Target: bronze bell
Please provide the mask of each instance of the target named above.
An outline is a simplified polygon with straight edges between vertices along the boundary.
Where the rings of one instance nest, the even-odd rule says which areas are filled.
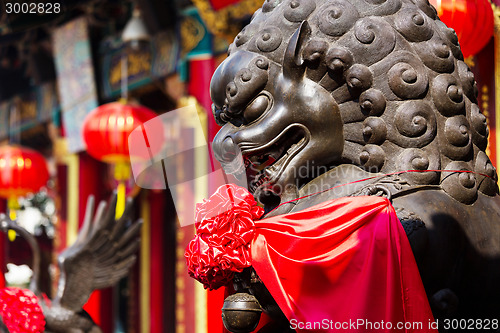
[[[252,332],[257,326],[260,320],[262,309],[257,299],[252,295],[245,293],[237,293],[227,297],[224,302],[222,309],[222,318],[225,328],[231,332],[236,333],[245,333]]]

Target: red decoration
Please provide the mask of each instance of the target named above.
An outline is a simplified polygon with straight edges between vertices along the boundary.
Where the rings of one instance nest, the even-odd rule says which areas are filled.
[[[235,272],[240,272],[251,264],[250,253],[250,243],[254,235],[254,221],[262,216],[264,212],[262,208],[258,206],[252,195],[245,189],[232,184],[222,186],[207,200],[196,206],[195,226],[198,232],[188,246],[185,255],[187,262],[189,275],[201,282],[208,289],[216,289],[231,282]]]
[[[472,56],[479,52],[489,41],[493,34],[494,22],[494,17],[492,8],[490,2],[487,0],[430,0],[430,2],[436,9],[441,20],[449,27],[454,29],[457,34],[464,57]]]
[[[251,245],[253,267],[297,332],[375,332],[437,332],[433,317],[411,248],[404,230],[390,202],[385,198],[369,196],[341,198],[324,202],[299,212],[267,218],[256,222],[256,236]],[[306,325],[318,322],[324,324],[319,331]]]
[[[5,325],[11,333],[40,333],[45,331],[45,318],[41,307],[38,303],[38,299],[35,294],[28,290],[17,288],[5,288],[0,290],[0,315]]]
[[[163,136],[163,129],[161,121],[148,123],[147,130],[143,124],[158,115],[155,112],[143,106],[126,104],[121,102],[114,102],[99,106],[86,116],[83,126],[83,137],[86,144],[88,153],[96,159],[109,163],[129,163],[129,154],[128,137],[133,130],[139,126],[142,126],[142,131],[152,153],[158,152],[161,147],[162,139],[157,138],[148,140],[146,133],[153,133],[157,136]],[[149,151],[146,146],[145,149],[132,150],[139,153],[131,158],[150,159]]]
[[[0,147],[0,197],[7,198],[13,198],[25,195],[32,192],[37,192],[41,187],[45,185],[49,177],[47,165],[43,156],[36,151],[28,148],[17,146],[11,146],[10,145]]]
[[[197,207],[196,222],[197,234],[186,250],[189,274],[204,284],[205,288],[215,289],[230,282],[236,272],[252,265],[281,309],[297,332],[335,332],[342,330],[353,332],[371,332],[375,329],[382,332],[402,331],[410,333],[417,332],[438,332],[409,242],[392,206],[386,198],[374,197],[347,197],[324,202],[299,212],[257,220],[264,213],[247,190],[233,185],[224,185],[216,193]]]

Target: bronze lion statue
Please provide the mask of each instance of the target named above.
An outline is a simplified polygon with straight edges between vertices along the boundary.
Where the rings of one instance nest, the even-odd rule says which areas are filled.
[[[389,197],[408,236],[435,318],[500,318],[500,207],[496,171],[485,152],[488,134],[486,119],[477,105],[477,89],[474,76],[464,61],[455,32],[440,21],[434,8],[425,0],[266,0],[230,46],[228,58],[217,69],[210,84],[214,116],[222,127],[213,142],[214,153],[222,164],[231,163],[239,152],[243,156],[245,171],[250,190],[271,215],[298,211],[332,198],[354,195],[383,195]],[[280,317],[279,311],[253,271],[249,270],[236,276],[236,289],[248,291],[256,296],[263,308],[276,318]],[[331,191],[322,191],[340,184],[346,184]]]

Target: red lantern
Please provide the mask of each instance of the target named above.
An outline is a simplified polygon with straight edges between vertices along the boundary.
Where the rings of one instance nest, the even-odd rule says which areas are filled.
[[[157,116],[155,112],[145,107],[138,105],[132,105],[121,102],[114,102],[99,106],[86,116],[83,126],[83,137],[86,144],[88,153],[95,158],[106,163],[111,163],[115,165],[115,179],[119,181],[117,196],[116,218],[120,217],[124,209],[125,203],[125,181],[130,178],[130,169],[129,162],[136,160],[147,160],[151,158],[151,154],[158,152],[161,148],[163,140],[163,126],[161,121],[155,122],[149,122],[146,130],[144,123]],[[155,140],[150,140],[149,145],[144,149],[134,150],[134,156],[129,156],[129,145],[128,138],[131,132],[140,125],[145,138],[147,138],[147,133],[155,133]]]
[[[437,10],[440,19],[449,27],[454,29],[457,34],[464,57],[472,56],[479,52],[489,41],[493,33],[494,23],[494,17],[491,5],[488,0],[430,0],[430,2]]]
[[[155,112],[145,107],[138,105],[131,105],[120,102],[114,102],[99,106],[86,116],[83,126],[83,137],[87,147],[87,152],[95,158],[101,161],[114,164],[121,163],[127,163],[130,161],[128,144],[128,137],[135,128],[143,125],[143,123],[157,116]],[[138,155],[131,157],[140,159],[149,158],[148,152],[146,151]],[[161,121],[156,125],[157,134],[163,135]],[[160,147],[151,147],[153,151],[158,151]],[[156,143],[159,144],[163,140],[155,140],[152,144]]]
[[[44,157],[36,151],[25,147],[7,145],[0,147],[0,197],[11,199],[26,195],[26,194],[39,191],[41,187],[45,185],[49,178],[48,168]]]

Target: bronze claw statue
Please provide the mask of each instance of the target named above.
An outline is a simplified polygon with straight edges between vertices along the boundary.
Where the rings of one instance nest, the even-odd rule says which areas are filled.
[[[89,196],[83,225],[74,244],[63,251],[58,257],[60,276],[54,299],[48,305],[39,297],[46,323],[46,332],[94,333],[102,332],[92,319],[82,308],[94,290],[106,288],[114,285],[122,278],[127,275],[131,267],[136,261],[136,252],[140,243],[141,221],[131,222],[132,201],[128,200],[125,210],[121,218],[115,221],[116,194],[108,204],[101,202],[94,215],[94,198]],[[30,288],[37,296],[41,296],[38,289],[39,263],[39,249],[34,237],[3,214],[0,218],[0,229],[5,232],[10,229],[14,230],[28,241],[33,252],[33,275]]]
[[[222,164],[231,163],[239,151],[243,156],[246,174],[250,190],[268,212],[282,203],[271,215],[296,212],[333,198],[355,195],[383,195],[390,199],[409,238],[435,318],[500,319],[500,200],[495,169],[485,152],[488,135],[486,121],[477,104],[477,89],[474,76],[464,61],[455,32],[440,21],[434,8],[425,0],[267,0],[230,46],[228,58],[216,70],[211,83],[214,116],[222,127],[213,142],[214,153]],[[266,312],[279,318],[283,317],[262,285],[251,283],[249,271],[238,278],[236,290],[254,293]],[[344,184],[334,190],[323,191]]]

